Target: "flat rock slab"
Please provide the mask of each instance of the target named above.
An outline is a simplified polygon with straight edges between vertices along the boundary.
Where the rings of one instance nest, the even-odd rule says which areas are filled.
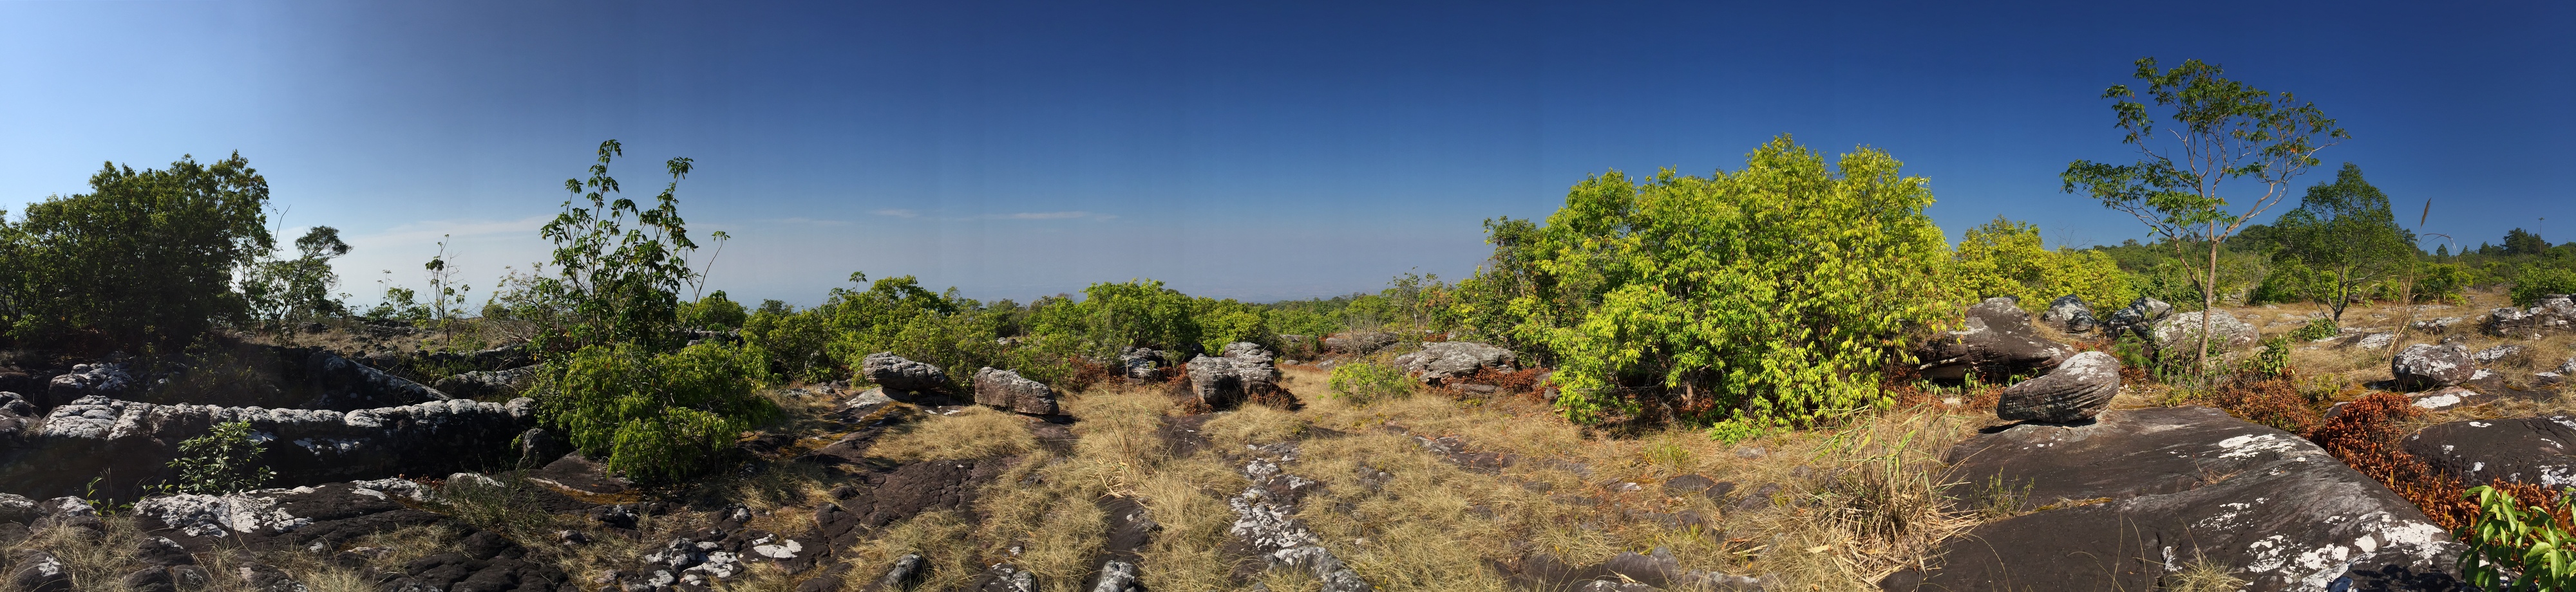
[[[2195,564],[2217,565],[2248,581],[2245,591],[2455,589],[2457,544],[2410,503],[2307,442],[2283,432],[2237,420],[2205,407],[2108,412],[2096,425],[2075,427],[2024,425],[1973,438],[1952,452],[1966,471],[1955,478],[1983,484],[1979,474],[2027,480],[2033,500],[2064,499],[2085,501],[1981,525],[1938,546],[1930,569],[1900,571],[1881,581],[1884,590],[2141,590],[2173,585],[2172,573]]]
[[[2576,444],[2576,418],[2564,414],[2513,419],[2459,421],[2433,425],[2405,438],[2404,449],[2436,469],[2472,485],[2485,484],[2493,480],[2535,484],[2553,488],[2576,485],[2576,457],[2570,447]]]

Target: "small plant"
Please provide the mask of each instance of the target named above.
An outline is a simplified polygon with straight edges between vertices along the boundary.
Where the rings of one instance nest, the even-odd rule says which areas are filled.
[[[1643,452],[1645,459],[1650,463],[1664,466],[1679,472],[1686,472],[1694,467],[1691,451],[1677,444],[1667,441],[1659,441],[1646,446]]]
[[[247,422],[231,422],[216,425],[210,433],[185,440],[179,446],[180,456],[167,464],[181,470],[180,481],[167,489],[179,493],[221,495],[256,489],[275,477],[275,471],[255,463],[260,444],[253,440],[251,425]]]
[[[2294,370],[2290,362],[2291,341],[2289,337],[2283,336],[2266,339],[2262,344],[2263,350],[2245,361],[2244,372],[2253,375],[2274,378],[2289,378]]]
[[[2479,509],[2475,520],[2461,535],[2470,548],[2459,557],[2463,578],[2480,588],[2500,592],[2576,589],[2576,536],[2559,516],[2569,513],[2576,500],[2560,496],[2555,514],[2539,505],[2526,506],[2510,492],[2490,486],[2470,487],[2463,497],[2474,500]]]
[[[2340,327],[2334,319],[2328,318],[2317,318],[2286,334],[2288,339],[2302,341],[2310,341],[2332,337],[2340,334]]]
[[[1332,396],[1363,404],[1381,400],[1407,397],[1412,393],[1413,381],[1400,370],[1389,366],[1373,363],[1360,362],[1339,366],[1333,369],[1329,378],[1328,387]]]

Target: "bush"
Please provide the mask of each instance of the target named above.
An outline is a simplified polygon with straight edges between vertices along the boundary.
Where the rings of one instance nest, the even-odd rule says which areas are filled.
[[[1333,396],[1362,404],[1383,400],[1409,397],[1416,382],[1398,369],[1377,363],[1355,362],[1334,367],[1329,377],[1328,388]]]
[[[2469,547],[2458,559],[2463,578],[2480,589],[2502,592],[2543,591],[2576,589],[2576,534],[2566,517],[2576,510],[2576,496],[2558,496],[2554,506],[2530,505],[2509,491],[2491,486],[2479,486],[2466,489],[2464,498],[2474,500],[2479,510],[2475,521],[2460,533]]]
[[[1513,270],[1544,290],[1512,299],[1513,333],[1543,341],[1558,363],[1559,411],[1578,421],[1596,421],[1611,411],[1636,412],[1650,406],[1659,412],[1700,419],[1738,417],[1766,425],[1795,426],[1886,403],[1877,372],[1921,329],[1954,315],[1955,292],[1942,282],[1951,255],[1942,233],[1922,211],[1933,199],[1923,178],[1899,176],[1899,163],[1886,153],[1864,148],[1834,165],[1783,135],[1749,155],[1746,168],[1702,178],[1663,173],[1640,182],[1616,172],[1587,179],[1570,190],[1566,203],[1522,246],[1497,238],[1497,260],[1528,257]]]
[[[206,165],[184,157],[166,169],[138,171],[110,164],[89,179],[93,193],[51,198],[29,206],[15,225],[0,219],[0,300],[0,323],[21,339],[52,342],[78,331],[95,329],[121,345],[184,344],[218,322],[244,317],[247,303],[233,288],[235,270],[252,265],[273,248],[263,209],[269,197],[266,181],[238,155]]]
[[[634,343],[589,346],[548,367],[551,391],[560,394],[546,400],[548,415],[585,454],[606,458],[607,467],[641,479],[675,479],[696,473],[744,431],[775,412],[774,405],[753,394],[761,377],[753,372],[766,366],[756,350],[715,343],[699,343],[668,354],[652,354]]]
[[[1974,297],[2015,297],[2022,308],[2035,312],[2043,309],[2058,296],[2076,295],[2103,313],[2136,299],[2137,289],[2130,278],[2109,255],[2097,251],[2045,250],[2037,227],[1999,217],[1988,224],[1968,230],[1954,254],[1956,281]]]
[[[684,305],[679,314],[681,326],[693,329],[724,331],[743,328],[749,315],[747,309],[739,303],[729,299],[724,291],[717,290],[693,303]]]
[[[2545,294],[2576,294],[2576,270],[2551,268],[2534,265],[2525,268],[2516,280],[2510,296],[2516,306],[2532,306]]]
[[[2286,337],[2292,340],[2303,341],[2310,341],[2337,336],[2342,333],[2338,323],[2332,318],[2317,318],[2288,333]]]
[[[2418,302],[2465,302],[2465,292],[2474,276],[2465,266],[2448,263],[2433,263],[2423,265],[2413,290],[2413,297]]]
[[[776,307],[765,305],[745,319],[742,332],[745,342],[766,352],[773,371],[782,379],[812,382],[823,382],[847,377],[845,371],[826,349],[836,336],[828,317],[814,311],[792,312],[782,303],[772,300]]]
[[[208,434],[187,439],[178,446],[180,456],[167,464],[181,470],[179,482],[168,488],[177,493],[220,495],[258,489],[275,477],[275,471],[255,463],[260,451],[258,443],[253,441],[251,425],[245,421],[216,424]]]

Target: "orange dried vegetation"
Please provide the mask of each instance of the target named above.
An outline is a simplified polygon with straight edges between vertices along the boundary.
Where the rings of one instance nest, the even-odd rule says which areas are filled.
[[[2381,482],[2422,509],[2437,525],[2456,531],[2469,525],[2478,515],[2478,507],[2463,496],[2468,486],[2435,470],[2396,445],[2403,433],[2402,422],[2421,413],[2406,396],[2381,391],[2346,404],[2340,412],[2303,434],[2349,466]]]

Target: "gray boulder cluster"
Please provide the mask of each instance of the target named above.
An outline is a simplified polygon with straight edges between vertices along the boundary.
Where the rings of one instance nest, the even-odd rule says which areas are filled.
[[[2474,378],[2477,371],[2470,352],[2464,345],[2454,344],[2417,344],[2408,346],[2391,359],[2391,368],[2397,388],[2409,391],[2423,391],[2458,385]]]
[[[944,394],[953,391],[947,372],[936,365],[910,360],[887,351],[866,356],[862,363],[861,374],[881,388],[859,394],[859,399],[872,399]],[[975,403],[1002,410],[1031,415],[1053,415],[1059,412],[1057,393],[1045,384],[1024,377],[1014,371],[983,367],[971,376],[972,396]]]
[[[890,391],[909,393],[921,393],[944,392],[951,387],[949,377],[942,369],[934,365],[905,359],[890,352],[879,352],[865,357],[862,362],[860,373],[870,381]]]
[[[1397,357],[1393,362],[1408,374],[1429,385],[1441,385],[1471,376],[1483,370],[1512,371],[1517,357],[1509,350],[1481,343],[1451,341],[1422,343],[1420,350]]]
[[[2047,323],[2070,333],[2083,333],[2091,331],[2099,327],[2099,322],[2091,311],[2090,305],[2081,298],[2074,295],[2067,295],[2054,300],[2040,317],[2041,322]]]
[[[1323,342],[1326,349],[1334,353],[1348,355],[1362,355],[1392,346],[1401,341],[1397,335],[1380,331],[1350,331],[1326,337]]]
[[[223,423],[247,422],[264,445],[260,461],[279,472],[281,485],[298,485],[406,474],[437,474],[508,462],[512,440],[535,423],[533,399],[519,398],[503,404],[453,400],[345,412],[323,409],[278,409],[192,405],[161,405],[89,396],[58,407],[21,435],[0,464],[0,481],[20,493],[66,495],[82,491],[92,479],[104,476],[101,494],[136,496],[141,485],[176,479],[176,470],[165,465],[179,455],[178,444]]]
[[[1989,298],[1968,308],[1962,327],[1936,336],[1916,357],[1922,362],[1918,369],[1925,378],[1952,383],[1962,382],[1971,374],[1983,380],[1998,381],[2015,376],[2029,376],[2042,373],[2058,365],[2074,354],[2074,349],[2042,337],[2032,325],[2030,315],[2017,307],[2011,298]]]
[[[1186,365],[1192,388],[1199,402],[1210,409],[1229,409],[1248,401],[1280,393],[1277,382],[1281,375],[1273,362],[1273,354],[1253,343],[1239,342],[1228,344],[1217,358],[1203,355],[1192,358]]]
[[[1118,362],[1122,378],[1131,383],[1145,383],[1163,380],[1168,361],[1166,352],[1140,347],[1129,347],[1122,350]]]
[[[2120,387],[2120,363],[2115,357],[2097,350],[2077,353],[2045,375],[2010,386],[2001,392],[1996,413],[2000,419],[2054,423],[2068,423],[2090,420],[2107,408]]]
[[[974,399],[979,404],[1024,414],[1039,415],[1052,415],[1058,412],[1056,393],[1046,385],[1024,378],[1016,372],[984,367],[978,370],[973,379],[975,388]]]
[[[2552,334],[2576,332],[2576,297],[2564,294],[2543,295],[2531,308],[2496,308],[2486,317],[2485,330],[2492,335],[2516,338],[2537,339]]]

